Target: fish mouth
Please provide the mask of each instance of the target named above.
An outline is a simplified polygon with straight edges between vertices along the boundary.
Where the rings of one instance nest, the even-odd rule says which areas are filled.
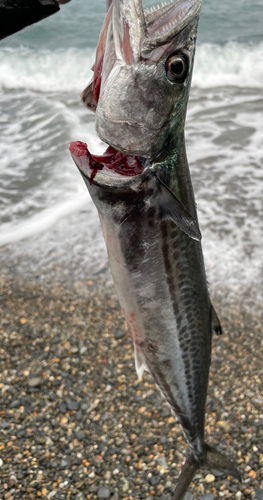
[[[162,1],[162,6],[154,6],[150,9],[145,9],[144,13],[146,25],[146,37],[142,40],[141,49],[141,54],[143,58],[151,58],[153,51],[161,47],[170,43],[172,39],[190,23],[195,16],[199,16],[203,0],[172,0],[168,2]]]
[[[69,149],[75,163],[83,176],[87,179],[91,185],[95,179],[98,173],[113,179],[122,179],[134,177],[141,175],[144,171],[148,162],[146,159],[139,157],[128,155],[116,150],[112,146],[108,146],[104,154],[99,156],[91,154],[86,143],[79,141],[77,141],[70,144]]]

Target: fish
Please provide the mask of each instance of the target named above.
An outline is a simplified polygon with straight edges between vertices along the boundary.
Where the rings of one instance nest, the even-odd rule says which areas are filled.
[[[197,470],[204,465],[227,473],[241,481],[241,477],[234,462],[211,447],[204,439],[205,411],[213,334],[222,335],[222,329],[209,295],[201,243],[201,235],[185,146],[184,128],[194,60],[198,23],[203,0],[179,0],[148,11],[144,10],[141,0],[114,0],[108,3],[108,9],[97,47],[93,78],[82,94],[82,103],[95,113],[95,123],[97,134],[108,146],[103,156],[92,155],[85,143],[78,141],[70,144],[70,151],[97,208],[106,245],[113,279],[121,307],[133,338],[136,370],[141,379],[144,370],[149,372],[178,420],[189,447],[189,452],[177,483],[173,500],[182,500]]]

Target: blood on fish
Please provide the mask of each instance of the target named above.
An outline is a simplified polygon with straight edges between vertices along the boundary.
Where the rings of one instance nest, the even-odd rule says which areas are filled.
[[[69,147],[71,154],[77,157],[88,156],[88,153],[87,144],[80,141],[75,141],[77,142],[72,142]]]
[[[98,162],[95,160],[93,158],[89,151],[88,152],[87,144],[80,141],[76,141],[78,142],[71,143],[69,148],[71,153],[77,157],[81,157],[86,156],[88,159],[89,168],[93,170],[90,179],[89,178],[90,185],[92,184],[95,177],[98,171],[103,169],[103,165]]]
[[[103,169],[105,167],[116,172],[121,175],[128,176],[128,177],[135,176],[141,174],[143,170],[143,166],[137,157],[126,155],[109,146],[105,152],[102,156],[93,155],[92,156],[87,147],[87,144],[80,141],[76,141],[78,142],[71,143],[69,148],[72,155],[79,158],[83,156],[87,156],[89,168],[93,170],[90,180],[91,185],[98,171]]]

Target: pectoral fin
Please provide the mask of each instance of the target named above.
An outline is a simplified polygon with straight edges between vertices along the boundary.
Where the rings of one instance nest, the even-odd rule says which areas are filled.
[[[197,219],[192,216],[182,203],[170,190],[161,180],[157,175],[156,177],[158,181],[159,192],[158,199],[158,203],[160,211],[160,216],[162,220],[171,220],[183,231],[190,237],[195,240],[201,241],[202,236],[199,227]]]

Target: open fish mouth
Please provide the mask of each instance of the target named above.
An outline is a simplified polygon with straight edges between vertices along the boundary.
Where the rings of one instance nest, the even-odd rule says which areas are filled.
[[[169,43],[172,39],[190,23],[192,19],[200,10],[203,0],[172,0],[168,2],[165,1],[161,2],[161,6],[158,4],[149,9],[144,9],[144,15],[145,19],[147,36],[142,43],[142,56],[145,57],[150,56],[151,52],[165,43]]]
[[[92,184],[98,172],[104,173],[103,175],[114,178],[134,177],[143,173],[147,160],[139,157],[127,155],[117,150],[110,146],[107,148],[103,155],[92,155],[90,152],[86,143],[79,141],[77,141],[70,144],[69,149],[74,161],[81,172],[89,181]]]

